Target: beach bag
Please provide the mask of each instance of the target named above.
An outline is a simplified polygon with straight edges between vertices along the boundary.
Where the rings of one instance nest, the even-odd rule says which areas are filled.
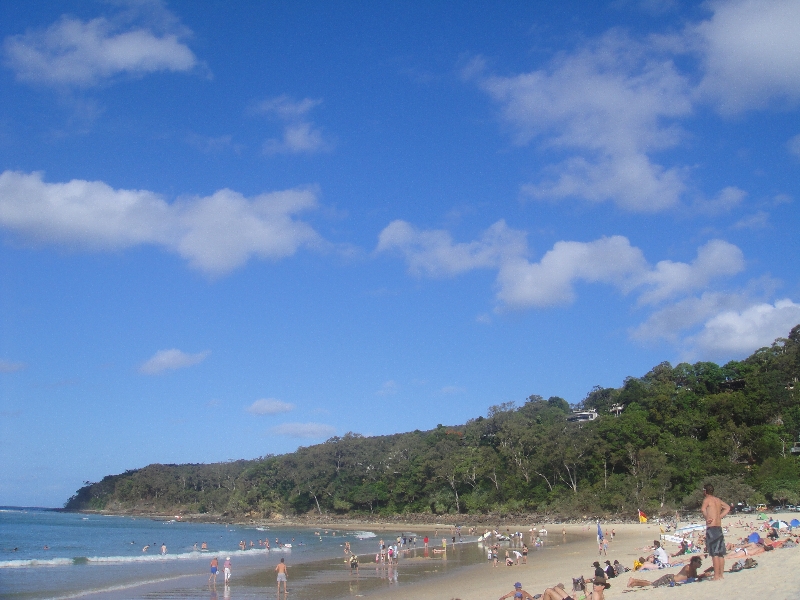
[[[748,558],[744,561],[743,568],[748,569],[758,566],[758,564],[756,560],[752,558]]]
[[[744,567],[744,559],[740,559],[731,566],[730,571],[733,572],[737,572],[741,571]]]

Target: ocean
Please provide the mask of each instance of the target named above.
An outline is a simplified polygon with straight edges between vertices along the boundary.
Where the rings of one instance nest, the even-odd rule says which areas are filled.
[[[95,598],[132,599],[149,598],[261,599],[275,597],[275,566],[282,557],[289,566],[289,590],[293,599],[345,598],[365,595],[385,587],[411,583],[485,560],[484,550],[469,537],[448,551],[446,560],[439,554],[423,552],[421,541],[402,556],[397,567],[374,563],[380,536],[373,531],[318,530],[295,527],[264,527],[186,522],[145,518],[72,513],[33,508],[0,507],[0,598],[40,600],[44,599]],[[220,564],[230,556],[234,572],[229,586],[224,586],[221,573],[215,586],[207,584],[211,557],[218,556]],[[346,541],[362,560],[357,574],[344,561],[343,545]],[[388,544],[403,532],[380,532]],[[270,539],[270,551],[260,545],[259,540]],[[241,550],[239,544],[244,541],[247,549]],[[208,551],[199,550],[205,541]],[[162,543],[168,549],[161,555]]]

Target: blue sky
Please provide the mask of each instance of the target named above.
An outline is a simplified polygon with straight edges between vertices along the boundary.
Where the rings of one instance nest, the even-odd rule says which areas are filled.
[[[579,402],[594,385],[615,386],[661,362],[741,359],[800,323],[797,201],[800,196],[800,1],[785,0],[688,3],[675,0],[482,3],[430,2],[273,3],[119,1],[0,3],[0,462],[0,504],[60,505],[85,481],[155,462],[207,462],[282,453],[344,433],[383,434],[466,422],[494,405],[538,394]]]

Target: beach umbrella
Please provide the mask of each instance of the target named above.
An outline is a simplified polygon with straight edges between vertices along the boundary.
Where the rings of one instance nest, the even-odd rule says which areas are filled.
[[[780,529],[784,529],[789,527],[787,523],[784,521],[777,521],[777,520],[770,523],[770,526],[780,530]]]
[[[753,532],[748,536],[748,540],[753,543],[757,543],[760,541],[760,537],[758,533],[757,532]]]
[[[790,524],[792,527],[796,527],[800,526],[800,521],[797,519],[793,519],[790,523]]]

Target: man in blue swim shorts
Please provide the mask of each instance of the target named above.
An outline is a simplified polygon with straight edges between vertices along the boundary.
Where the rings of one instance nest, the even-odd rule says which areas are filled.
[[[216,582],[216,578],[218,570],[218,558],[214,557],[211,561],[210,566],[210,575],[208,581],[210,585],[213,581],[214,585]]]
[[[713,580],[721,580],[723,576],[726,550],[722,526],[722,519],[730,512],[730,506],[718,498],[714,496],[714,486],[707,483],[704,487],[704,498],[701,510],[706,519],[706,553],[711,556],[714,572]]]

